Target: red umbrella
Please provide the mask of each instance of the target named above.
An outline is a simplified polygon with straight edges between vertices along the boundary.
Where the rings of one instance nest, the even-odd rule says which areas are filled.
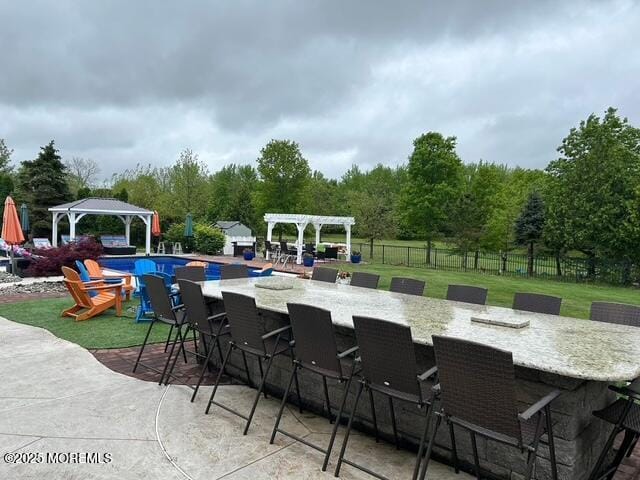
[[[14,257],[13,259],[14,251],[13,246],[22,244],[25,240],[21,227],[15,204],[12,198],[8,196],[5,201],[1,236],[10,247],[10,251],[12,263],[12,272],[15,272]]]
[[[161,234],[160,222],[159,215],[157,211],[154,211],[152,219],[152,227],[151,231],[153,235],[154,236],[159,237]]]

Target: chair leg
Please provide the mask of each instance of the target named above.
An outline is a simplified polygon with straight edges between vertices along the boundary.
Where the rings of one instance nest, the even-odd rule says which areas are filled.
[[[424,461],[420,475],[419,479],[424,480],[428,469],[428,464],[429,464],[436,436],[438,429],[443,418],[439,415],[436,415],[436,424],[435,424],[431,434],[426,452],[424,457]]]
[[[142,354],[147,342],[152,328],[155,322],[155,319],[152,319],[144,339],[143,343],[141,347],[136,361],[133,370],[134,374],[140,361]]]
[[[241,350],[245,371],[247,378],[247,382],[248,386],[253,387],[253,383],[251,378],[249,369],[247,359],[245,352]]]
[[[368,389],[368,392],[370,404],[372,419],[373,426],[374,430],[376,444],[377,443],[379,442],[379,435],[377,423],[377,419],[374,400],[373,393],[371,389]]]
[[[216,345],[212,341],[212,346],[208,348],[208,352],[203,365],[196,385],[190,401],[193,403],[203,379],[204,375],[208,368],[210,360]],[[203,342],[205,346],[206,349],[206,342]]]
[[[225,367],[229,359],[232,349],[234,348],[232,344],[230,344],[222,364],[222,367],[218,373],[215,384],[209,399],[208,404],[205,411],[205,414],[208,414],[215,395],[218,387]]]
[[[342,416],[345,408],[349,390],[352,382],[353,376],[353,372],[352,372],[344,387],[344,391],[338,413],[334,422],[332,432],[325,456],[322,467],[322,471],[326,471],[339,426],[341,422]]]
[[[390,415],[391,415],[392,427],[396,449],[399,449],[399,444],[397,430],[396,420],[393,402],[393,400],[391,396],[389,396],[388,399],[389,403]]]
[[[615,469],[607,476],[607,480],[613,480],[618,467],[624,458],[626,453],[633,441],[634,434],[628,430],[625,430],[624,438],[612,463],[611,464],[611,468],[615,467]]]
[[[459,473],[459,467],[458,462],[457,449],[455,437],[454,424],[451,422],[449,422],[449,430],[451,443],[452,453],[452,460],[454,468],[455,474]]]
[[[470,435],[471,441],[474,460],[474,467],[477,480],[481,480],[481,474],[478,453],[477,448],[476,437],[475,433],[473,431],[469,431]]]
[[[333,421],[333,415],[332,415],[330,402],[326,377],[322,376],[323,384],[323,388],[325,400],[325,403],[327,410],[328,417],[331,424]]]
[[[180,351],[184,351],[184,343],[186,340],[188,332],[189,334],[190,325],[188,325],[184,336],[181,335],[180,345],[178,351],[173,360],[166,376],[165,385],[168,385],[170,379],[173,373],[177,360],[180,355]]]
[[[607,457],[610,450],[617,435],[621,430],[617,427],[614,427],[605,444],[601,453],[596,462],[589,477],[589,480],[596,480],[604,462]]]
[[[178,339],[180,339],[180,343],[182,343],[182,337],[180,334],[180,326],[176,326],[176,334],[173,341],[162,373],[159,381],[158,385],[162,385],[163,381],[168,370],[169,364],[173,355],[175,348],[176,344],[178,343]],[[176,355],[176,359],[180,354],[180,347]]]
[[[432,415],[432,404],[427,404],[425,414],[425,426],[420,440],[419,447],[416,458],[412,480],[416,480],[418,476],[425,446],[426,439],[431,421]]]
[[[272,355],[268,360],[266,369],[263,375],[251,410],[244,430],[243,435],[247,434],[255,412],[261,394],[264,388],[266,381],[267,376],[272,366],[274,357]]]
[[[532,447],[528,454],[528,459],[525,474],[525,480],[530,480],[533,476],[535,468],[535,461],[537,456],[537,452],[539,444],[543,431],[543,418],[542,414],[538,414],[538,420],[536,425],[536,429],[533,442]]]
[[[258,358],[258,362],[259,370],[261,378],[265,377],[264,376],[264,372],[263,369],[262,360],[260,357],[256,357]],[[265,399],[267,398],[267,394],[266,391],[263,390],[264,397]]]
[[[193,336],[194,352],[195,352],[197,356],[198,352],[198,342],[195,329],[192,330]]]
[[[555,442],[552,425],[551,410],[549,404],[545,408],[545,413],[546,427],[548,440],[548,444],[550,455],[550,459],[552,474],[552,480],[557,480],[558,478],[555,446]]]
[[[290,378],[284,393],[276,420],[270,439],[270,444],[274,443],[275,438],[287,400],[290,390],[294,380],[297,367],[294,364]]]
[[[299,411],[302,415],[303,409],[301,397],[300,393],[299,382],[298,378],[297,371],[294,370],[295,374],[294,377],[296,392],[299,410]]]
[[[354,403],[354,405],[351,413],[349,419],[346,432],[344,437],[339,456],[337,465],[334,474],[335,477],[339,477],[340,471],[345,454],[346,449],[352,426],[353,421],[357,408],[364,386],[363,382],[360,382],[359,386]]]
[[[171,336],[173,332],[174,325],[172,324],[170,327],[166,342],[165,343],[164,353],[166,353],[170,342]]]

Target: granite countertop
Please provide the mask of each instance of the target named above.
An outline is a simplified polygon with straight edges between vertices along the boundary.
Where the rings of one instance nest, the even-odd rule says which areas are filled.
[[[330,283],[299,279],[281,279],[272,277],[204,282],[203,293],[208,297],[222,298],[221,291],[230,291],[253,296],[259,308],[287,314],[287,302],[303,303],[331,310],[334,325],[353,327],[352,315],[363,315],[401,323],[411,327],[414,342],[432,346],[432,335],[442,335],[466,339],[486,344],[512,352],[515,365],[573,378],[611,382],[628,380],[640,377],[640,328],[565,317],[519,311],[501,307],[483,306]],[[518,329],[472,322],[471,316],[479,316],[498,320],[506,318],[526,318],[531,323],[527,327]],[[257,288],[252,284],[256,282],[288,282],[293,288],[282,290]]]

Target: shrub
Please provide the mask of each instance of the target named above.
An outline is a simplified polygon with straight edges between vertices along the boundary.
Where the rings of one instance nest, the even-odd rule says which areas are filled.
[[[32,260],[26,271],[28,275],[39,276],[50,276],[61,275],[61,267],[66,266],[75,269],[75,261],[89,259],[97,260],[102,255],[103,251],[102,245],[92,238],[83,238],[82,240],[55,248],[41,249],[34,249]]]
[[[219,229],[209,225],[201,224],[194,224],[194,230],[195,248],[199,253],[212,255],[216,254],[222,250],[226,241],[224,233]]]
[[[185,238],[184,235],[184,227],[185,227],[184,223],[173,223],[166,231],[163,235],[165,240],[172,243],[178,242],[183,243]]]

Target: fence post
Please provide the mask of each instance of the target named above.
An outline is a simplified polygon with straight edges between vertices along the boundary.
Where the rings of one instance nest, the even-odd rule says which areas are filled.
[[[407,266],[410,266],[410,248],[411,247],[407,246]]]
[[[385,262],[385,246],[386,245],[382,244],[382,264],[386,263]]]
[[[434,259],[433,266],[436,270],[437,268],[437,247],[435,247],[434,250]]]

